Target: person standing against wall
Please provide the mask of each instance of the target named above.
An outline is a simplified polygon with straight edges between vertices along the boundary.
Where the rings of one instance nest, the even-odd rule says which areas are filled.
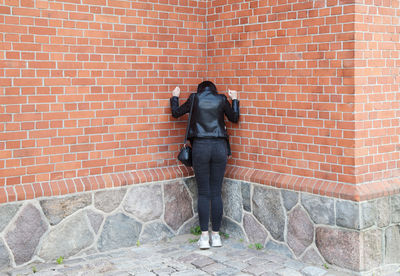
[[[180,87],[176,87],[173,91],[170,99],[171,109],[173,117],[177,118],[189,112],[193,101],[192,114],[190,124],[188,137],[192,146],[192,151],[193,167],[198,189],[198,207],[199,221],[202,234],[198,242],[200,249],[206,249],[210,248],[210,242],[208,228],[210,216],[210,206],[211,208],[211,223],[212,227],[211,240],[211,246],[216,247],[222,246],[219,230],[221,225],[223,210],[221,191],[224,176],[228,157],[231,153],[224,117],[226,116],[230,122],[238,123],[239,117],[239,101],[237,98],[237,91],[228,89],[228,94],[232,101],[232,105],[228,100],[226,96],[218,93],[215,84],[209,81],[204,81],[198,85],[197,93],[192,93],[185,103],[179,106]]]

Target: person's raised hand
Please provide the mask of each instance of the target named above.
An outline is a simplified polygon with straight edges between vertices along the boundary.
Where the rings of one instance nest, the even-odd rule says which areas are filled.
[[[180,89],[178,86],[176,87],[175,88],[172,92],[172,95],[178,97],[179,97],[180,93]]]
[[[237,99],[237,92],[236,90],[232,90],[228,89],[228,94],[232,100],[233,100]]]

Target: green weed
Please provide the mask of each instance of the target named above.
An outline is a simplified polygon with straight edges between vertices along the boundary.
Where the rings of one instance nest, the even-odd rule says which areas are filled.
[[[202,232],[200,226],[195,226],[197,227],[192,227],[190,230],[191,234],[196,235],[201,235]]]
[[[64,259],[65,258],[61,256],[59,257],[58,257],[56,261],[57,261],[58,264],[63,264]]]
[[[198,241],[200,239],[189,239],[189,241],[188,239],[189,243],[194,243]]]
[[[230,237],[229,234],[222,232],[220,232],[220,234],[223,238],[228,239]]]

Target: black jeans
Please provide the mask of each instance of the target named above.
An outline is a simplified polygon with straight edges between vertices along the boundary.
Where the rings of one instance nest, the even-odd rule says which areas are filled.
[[[198,138],[193,140],[192,158],[193,156],[193,166],[198,188],[198,211],[201,231],[208,231],[208,227],[210,215],[210,202],[211,204],[211,214],[212,230],[216,232],[219,231],[221,224],[223,212],[223,206],[221,192],[222,184],[224,177],[228,154],[227,143],[226,139],[222,138],[214,138],[206,139]]]

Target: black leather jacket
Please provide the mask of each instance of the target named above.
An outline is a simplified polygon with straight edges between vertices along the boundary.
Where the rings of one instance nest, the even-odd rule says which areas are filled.
[[[191,139],[196,138],[228,138],[224,119],[224,115],[226,115],[229,121],[236,123],[239,119],[239,100],[232,100],[232,107],[225,95],[212,92],[210,89],[206,88],[202,92],[191,94],[187,101],[179,107],[179,97],[171,97],[170,100],[171,108],[173,117],[177,118],[189,112],[193,99],[194,101],[188,137]]]

